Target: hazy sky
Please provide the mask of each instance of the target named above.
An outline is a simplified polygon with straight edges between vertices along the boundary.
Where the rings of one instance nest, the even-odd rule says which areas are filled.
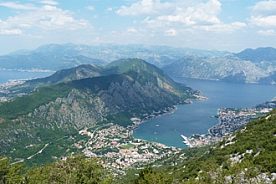
[[[0,0],[0,54],[2,54],[20,49],[31,49],[43,44],[52,43],[71,43],[89,44],[112,43],[125,44],[138,43],[154,45],[169,45],[177,47],[183,47],[218,50],[238,51],[247,47],[276,46],[276,0],[257,1],[255,0],[62,0],[58,1],[50,0],[22,0],[12,1]]]

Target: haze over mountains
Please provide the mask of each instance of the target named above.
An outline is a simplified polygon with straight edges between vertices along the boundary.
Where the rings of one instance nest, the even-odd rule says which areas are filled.
[[[111,62],[115,60],[127,58],[138,58],[149,61],[154,64],[159,66],[163,66],[168,64],[186,55],[200,55],[205,56],[224,55],[224,52],[211,51],[207,51],[194,49],[185,49],[175,48],[164,46],[155,46],[133,45],[104,45],[94,46],[84,45],[66,44],[62,45],[56,44],[51,44],[49,45],[44,45],[32,51],[21,51],[15,52],[5,56],[0,56],[0,68],[17,69],[27,69],[38,68],[52,70],[62,69],[76,66],[82,64],[94,64],[103,65]]]
[[[246,49],[235,55],[241,59],[248,60],[249,60],[256,63],[265,61],[270,62],[276,62],[275,57],[276,59],[276,49],[271,47],[266,47],[266,48],[248,49]]]
[[[259,83],[274,84],[276,80],[275,78],[276,64],[276,49],[270,48],[247,49],[239,53],[235,53],[215,51],[209,51],[193,49],[174,48],[165,46],[123,45],[105,45],[95,46],[66,44],[62,45],[52,44],[42,46],[32,51],[21,51],[0,57],[0,68],[19,70],[20,69],[29,70],[35,69],[44,70],[50,70],[54,71],[66,68],[74,67],[83,64],[90,64],[103,66],[115,60],[125,58],[139,58],[145,60],[150,63],[162,68],[168,74],[173,77],[184,77],[205,79],[212,80],[219,80],[231,82],[254,83]]]

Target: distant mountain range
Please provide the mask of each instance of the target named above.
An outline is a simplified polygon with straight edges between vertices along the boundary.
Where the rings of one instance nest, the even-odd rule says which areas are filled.
[[[72,67],[77,66],[83,64],[95,64],[99,65],[104,64],[104,61],[90,57],[89,58],[86,54],[82,54],[82,49],[72,45],[47,45],[38,48],[32,51],[20,51],[4,56],[0,56],[0,68],[11,69],[19,69],[30,70],[34,69],[51,70],[55,71],[58,70]]]
[[[143,119],[155,112],[163,113],[166,109],[180,103],[185,103],[186,98],[192,98],[195,91],[181,84],[175,82],[155,66],[138,59],[126,59],[116,61],[103,68],[87,65],[82,65],[74,68],[58,71],[50,77],[28,81],[22,85],[16,87],[16,91],[23,91],[28,92],[28,94],[0,104],[0,154],[8,155],[14,158],[24,158],[32,149],[25,150],[28,145],[43,146],[41,145],[50,144],[64,137],[77,134],[80,129],[86,128],[91,128],[109,123],[112,123],[127,127],[134,124],[129,120],[133,117]],[[53,151],[44,159],[52,160],[52,156],[61,156],[68,149],[72,143],[64,142],[64,146],[54,147],[49,150]]]
[[[11,69],[23,69],[28,70],[37,69],[57,71],[66,68],[75,67],[82,64],[88,64],[104,66],[115,60],[130,58],[137,58],[142,59],[163,69],[168,74],[173,77],[182,77],[197,78],[211,80],[220,80],[230,82],[255,83],[276,84],[275,74],[276,70],[276,49],[268,47],[267,48],[247,49],[239,53],[200,50],[194,49],[176,48],[164,46],[125,45],[100,45],[96,46],[65,44],[61,45],[55,44],[51,44],[42,46],[32,51],[20,51],[4,56],[0,56],[0,68]]]
[[[276,65],[272,63],[268,63],[265,67],[260,64],[257,64],[250,61],[241,60],[237,57],[230,55],[232,56],[218,57],[198,57],[200,56],[185,57],[169,65],[163,67],[163,70],[170,75],[174,77],[182,77],[193,78],[214,80],[218,80],[230,82],[249,83],[255,83],[264,82],[264,79],[273,75],[273,71],[276,69]],[[274,78],[268,82],[270,83],[274,83]]]
[[[236,54],[236,56],[243,60],[246,60],[251,61],[257,63],[266,61],[267,62],[271,62],[276,63],[276,49],[271,47],[266,47],[264,48],[250,49],[246,49],[242,51],[241,52]]]
[[[193,55],[212,56],[216,55],[220,56],[225,54],[225,52],[199,50],[195,49],[186,49],[163,46],[155,46],[133,45],[105,45],[93,46],[85,45],[65,44],[61,45],[57,44],[52,44],[48,45],[45,45],[31,51],[19,51],[0,57],[0,68],[15,69],[31,69],[35,68],[51,70],[58,70],[77,66],[83,64],[89,64],[104,65],[115,60],[130,58],[140,58],[158,66],[166,65],[181,58],[186,55]]]
[[[177,61],[163,67],[164,71],[170,75],[174,77],[183,77],[205,79],[226,81],[228,82],[251,83],[255,83],[276,84],[275,70],[276,72],[276,49],[272,48],[259,48],[254,50],[252,49],[247,49],[237,54],[233,53],[222,56],[216,56],[206,57],[198,55],[190,56],[185,56]]]

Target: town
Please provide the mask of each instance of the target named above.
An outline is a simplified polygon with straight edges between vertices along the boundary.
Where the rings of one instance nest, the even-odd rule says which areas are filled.
[[[75,147],[79,149],[88,157],[98,157],[102,158],[104,166],[109,169],[118,174],[124,174],[126,169],[133,166],[137,167],[141,167],[145,164],[153,163],[155,161],[162,158],[167,157],[180,151],[180,149],[153,142],[149,142],[144,140],[136,139],[132,136],[133,132],[133,126],[127,128],[117,125],[113,124],[109,124],[99,127],[92,129],[94,130],[84,129],[80,131],[79,130],[79,134],[85,137],[88,137],[88,141],[87,139],[80,140],[79,142],[75,143]],[[142,121],[138,118],[132,118],[135,127]]]
[[[5,83],[1,84],[0,85],[0,102],[5,102],[10,100],[12,96],[10,89],[13,87],[18,86],[24,83],[26,81],[22,80],[11,80]],[[23,94],[17,94],[17,96],[22,96],[26,94],[21,93]]]
[[[256,106],[257,107],[251,108],[236,109],[234,108],[222,108],[218,109],[217,118],[219,123],[215,125],[209,129],[207,134],[198,135],[198,134],[187,137],[183,135],[181,135],[184,140],[183,142],[189,147],[199,147],[215,143],[221,141],[225,136],[229,135],[234,132],[243,128],[248,122],[257,118],[265,115],[273,110],[273,108],[276,108],[276,100],[275,98],[270,101]]]

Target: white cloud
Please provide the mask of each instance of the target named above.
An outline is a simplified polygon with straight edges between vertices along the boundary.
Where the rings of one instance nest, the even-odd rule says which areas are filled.
[[[0,3],[0,6],[12,9],[21,10],[25,10],[19,12],[14,16],[7,17],[5,20],[0,20],[0,29],[2,30],[2,33],[17,34],[22,33],[24,29],[38,28],[46,30],[53,30],[57,29],[62,28],[73,30],[87,26],[88,22],[82,19],[78,19],[78,20],[74,18],[72,13],[66,10],[54,6],[58,4],[55,0],[43,0],[39,2],[43,5],[39,6],[36,6],[33,4],[16,3],[12,2],[6,2]],[[4,32],[3,30],[8,30]]]
[[[217,16],[219,13],[221,9],[221,3],[217,0],[211,0],[206,3],[201,3],[195,6],[182,7],[178,7],[175,12],[175,13],[171,15],[160,16],[159,15],[158,20],[171,22],[180,23],[188,25],[204,24],[205,25],[213,24],[217,24],[221,22]]]
[[[265,36],[275,36],[276,35],[276,31],[272,29],[267,29],[269,30],[260,30],[259,29],[258,34]]]
[[[2,2],[1,4],[0,2],[0,6],[3,7],[12,9],[21,10],[33,10],[37,8],[31,4],[24,4],[13,2]]]
[[[169,29],[165,31],[165,35],[170,36],[176,36],[177,35],[177,31],[174,29]]]
[[[95,9],[95,7],[91,5],[89,6],[88,6],[85,8],[91,11],[94,11]]]
[[[160,0],[138,0],[138,1],[134,3],[129,6],[123,6],[119,8],[116,12],[118,14],[122,16],[127,16],[148,15],[157,14],[171,7],[171,3],[166,2],[162,3],[161,4]]]
[[[137,33],[139,31],[137,29],[133,28],[128,28],[127,31],[129,33]]]
[[[247,26],[247,24],[242,22],[233,22],[228,24],[222,23],[210,25],[204,25],[206,26],[202,25],[197,27],[199,29],[211,32],[224,32],[222,33],[232,32],[243,28]]]
[[[18,29],[0,29],[0,35],[21,35],[22,34],[22,30]]]
[[[90,25],[86,20],[74,18],[73,14],[70,12],[51,5],[42,5],[44,6],[37,7],[30,10],[21,12],[14,16],[11,16],[3,20],[0,20],[0,34],[18,35],[23,33],[28,30],[39,30],[43,31],[58,30],[72,30],[83,29],[90,26]],[[17,4],[17,8],[21,7],[22,8],[21,4]]]
[[[256,25],[258,26],[265,27],[276,27],[276,13],[275,15],[267,16],[252,16],[251,18],[251,22]]]
[[[222,5],[219,0],[210,0],[202,2],[196,3],[195,2],[188,4],[179,3],[179,2],[174,5],[175,7],[173,12],[162,15],[155,16],[151,17],[144,18],[144,23],[149,27],[153,29],[165,29],[173,27],[176,31],[179,29],[186,29],[201,30],[211,32],[231,32],[242,28],[246,26],[246,24],[242,22],[238,22],[224,23],[219,17],[221,10]]]
[[[108,7],[106,10],[109,12],[113,11],[113,8],[112,7]]]
[[[262,27],[276,27],[276,1],[274,0],[269,0],[265,1],[261,1],[256,3],[252,8],[252,14],[250,20],[251,23],[257,26]]]
[[[193,25],[198,23],[203,24],[210,24],[219,23],[220,21],[217,16],[221,10],[221,4],[219,0],[210,0],[202,2],[203,1],[198,1],[197,3],[188,1],[186,2],[179,1],[163,2],[159,0],[140,0],[128,6],[123,6],[119,9],[117,11],[118,14],[124,16],[133,15],[131,16],[146,15],[156,18],[157,20],[171,22],[180,23],[189,25]],[[157,18],[154,16],[158,16]]]
[[[274,0],[268,0],[264,1],[261,1],[256,3],[252,8],[253,12],[256,13],[263,13],[274,12],[275,14],[276,6],[276,1]]]
[[[9,25],[6,21],[2,21],[0,18],[0,35],[20,35],[22,34],[22,30],[13,26]]]
[[[42,0],[41,2],[42,4],[55,6],[59,4],[57,1],[53,0]]]

